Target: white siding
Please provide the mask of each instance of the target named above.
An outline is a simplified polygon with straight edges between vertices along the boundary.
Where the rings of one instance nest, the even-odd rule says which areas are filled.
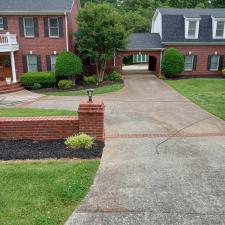
[[[158,11],[157,11],[154,16],[152,22],[151,34],[152,33],[159,33],[161,38],[162,38],[162,16],[160,12]]]

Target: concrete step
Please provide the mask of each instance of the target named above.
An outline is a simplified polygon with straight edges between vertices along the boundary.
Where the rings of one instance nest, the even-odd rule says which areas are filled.
[[[20,91],[24,89],[21,85],[20,83],[10,84],[9,85],[1,83],[0,88],[0,94],[4,94],[14,92]]]

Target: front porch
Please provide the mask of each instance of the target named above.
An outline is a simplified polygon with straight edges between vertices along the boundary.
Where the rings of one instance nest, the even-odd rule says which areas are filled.
[[[0,87],[0,88],[3,86],[12,84],[17,83],[17,78],[15,65],[15,61],[14,52],[19,50],[19,45],[17,42],[16,36],[15,34],[11,34],[8,32],[5,34],[0,34],[0,81],[5,81],[7,83],[3,83],[1,82]]]

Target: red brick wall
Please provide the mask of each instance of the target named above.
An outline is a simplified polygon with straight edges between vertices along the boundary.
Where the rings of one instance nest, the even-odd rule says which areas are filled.
[[[51,140],[64,139],[74,134],[78,133],[78,117],[38,117],[36,118],[0,118],[0,139],[5,140],[13,139],[18,140],[22,139],[43,140]]]
[[[221,71],[209,71],[207,68],[208,60],[208,56],[210,55],[214,55],[215,51],[219,52],[218,53],[218,55],[225,55],[225,47],[224,45],[218,46],[219,45],[205,46],[206,45],[202,46],[182,46],[178,45],[180,46],[166,46],[167,48],[172,47],[174,47],[180,50],[181,53],[185,55],[189,53],[191,51],[193,55],[197,55],[198,56],[197,61],[197,66],[195,71],[191,71],[185,72],[181,75],[197,75],[195,76],[202,75],[221,75]]]

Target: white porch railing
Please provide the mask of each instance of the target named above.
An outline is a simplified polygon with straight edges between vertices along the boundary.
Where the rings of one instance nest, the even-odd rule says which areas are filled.
[[[19,50],[19,46],[17,41],[16,34],[11,34],[8,32],[5,34],[0,34],[0,52],[11,51],[15,51]]]

